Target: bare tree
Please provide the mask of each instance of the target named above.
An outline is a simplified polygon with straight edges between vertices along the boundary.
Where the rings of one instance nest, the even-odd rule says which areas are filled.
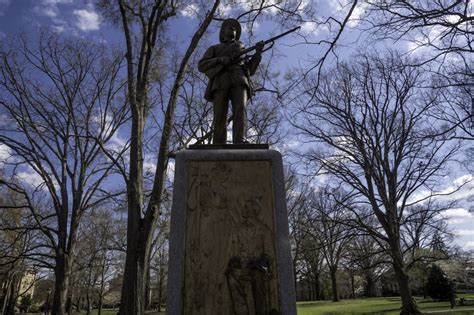
[[[28,216],[24,214],[28,209],[22,208],[23,200],[21,195],[14,192],[5,187],[0,186],[0,289],[0,309],[3,314],[13,314],[19,298],[22,292],[19,292],[20,283],[22,278],[27,271],[33,267],[26,264],[25,255],[33,245],[32,239],[35,235],[34,231],[22,229],[22,226],[30,224]],[[0,178],[3,177],[2,170],[0,170]]]
[[[308,158],[317,162],[321,170],[332,174],[343,183],[359,201],[368,205],[377,219],[381,229],[374,229],[364,223],[360,216],[358,221],[374,236],[386,244],[398,283],[402,300],[402,314],[420,313],[411,295],[402,239],[402,226],[411,206],[431,198],[434,194],[438,176],[442,176],[444,167],[457,151],[457,145],[450,146],[445,138],[437,139],[431,137],[437,126],[430,123],[428,113],[432,110],[438,95],[435,91],[424,91],[419,88],[425,79],[420,68],[406,65],[411,63],[401,58],[397,53],[392,53],[384,57],[361,56],[353,59],[352,65],[341,64],[331,73],[326,76],[316,93],[309,93],[309,100],[305,101],[298,108],[297,120],[292,123],[313,147],[308,153]],[[422,188],[430,191],[430,195],[418,197],[415,195]],[[311,91],[315,83],[308,81],[306,89]],[[354,215],[361,215],[355,210]]]
[[[347,223],[351,220],[351,216],[346,206],[338,201],[339,199],[335,198],[333,194],[342,194],[339,192],[329,192],[330,187],[325,187],[312,194],[310,203],[311,215],[309,218],[310,231],[319,242],[322,252],[330,273],[332,292],[332,298],[333,302],[339,302],[339,295],[337,283],[337,273],[340,266],[340,261],[344,254],[351,239],[353,232],[351,228]]]
[[[304,282],[307,283],[309,291],[309,298],[312,300],[321,300],[325,299],[325,293],[324,286],[325,274],[327,274],[327,265],[322,250],[320,239],[318,238],[310,231],[306,231],[306,235],[302,240],[300,246],[301,246],[299,259],[296,261],[300,280],[299,283],[303,286]]]
[[[353,237],[348,245],[346,253],[346,258],[351,265],[356,266],[360,273],[364,279],[364,296],[369,297],[375,297],[379,295],[376,284],[382,275],[388,270],[389,258],[386,254],[385,249],[378,244],[378,240],[371,236],[370,234],[359,232],[356,237]]]
[[[441,97],[437,111],[433,113],[435,118],[446,124],[442,133],[450,133],[453,138],[468,140],[474,140],[474,75],[473,62],[467,63],[461,65],[454,63],[449,65],[443,73],[438,73],[438,77],[434,84],[436,88],[440,89]]]
[[[442,58],[449,54],[468,53],[468,55],[473,53],[472,41],[474,34],[472,27],[474,19],[474,13],[471,1],[459,0],[445,1],[441,0],[429,1],[418,0],[412,1],[402,1],[390,0],[386,1],[370,0],[367,3],[368,16],[367,21],[371,26],[373,32],[380,37],[393,39],[397,41],[401,39],[413,41],[417,48],[428,47],[434,52],[426,61]]]
[[[102,11],[118,21],[123,28],[126,47],[127,77],[128,87],[128,99],[132,114],[130,146],[130,161],[128,174],[124,173],[127,188],[128,210],[127,237],[127,250],[120,310],[120,314],[143,314],[145,309],[145,286],[153,231],[159,214],[165,182],[170,141],[173,130],[176,105],[178,97],[190,59],[199,42],[210,23],[221,1],[215,1],[211,9],[203,18],[191,39],[175,73],[168,97],[161,95],[166,99],[159,137],[159,148],[153,184],[148,201],[144,194],[143,157],[144,132],[149,112],[149,91],[153,62],[160,33],[167,20],[177,13],[178,5],[177,1],[155,1],[150,3],[143,1],[99,1]],[[115,10],[117,3],[119,11]]]
[[[412,1],[390,1],[368,0],[366,8],[368,14],[364,19],[369,26],[368,31],[375,35],[377,39],[390,39],[396,42],[404,40],[412,43],[409,53],[418,51],[419,60],[412,60],[416,64],[429,66],[429,70],[438,74],[439,78],[435,84],[437,88],[442,90],[446,98],[440,105],[437,117],[448,124],[444,131],[459,130],[454,136],[460,138],[473,140],[474,112],[474,100],[473,96],[474,79],[472,66],[474,33],[472,26],[474,22],[474,8],[471,0],[459,0],[445,1],[441,0],[431,1],[416,0]]]
[[[5,168],[11,171],[16,181],[0,180],[4,185],[22,196],[23,202],[21,206],[29,209],[34,225],[25,227],[41,231],[42,241],[33,249],[28,258],[55,270],[55,287],[52,307],[53,314],[64,314],[70,274],[79,225],[86,210],[115,195],[103,189],[104,182],[112,170],[112,166],[101,153],[101,148],[112,142],[114,134],[126,119],[127,115],[121,96],[122,87],[117,80],[122,58],[108,52],[103,45],[95,45],[79,39],[64,40],[57,35],[44,31],[39,34],[37,43],[33,44],[27,37],[20,37],[5,43],[0,54],[0,110],[7,123],[1,125],[0,142],[11,150],[12,155],[5,164]],[[24,183],[37,177],[37,182]]]

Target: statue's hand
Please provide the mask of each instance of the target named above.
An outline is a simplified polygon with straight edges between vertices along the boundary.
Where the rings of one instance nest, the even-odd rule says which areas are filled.
[[[264,41],[259,41],[261,42],[256,43],[255,47],[256,51],[256,54],[259,55],[262,53],[265,43],[264,45]]]
[[[232,54],[230,57],[231,64],[236,64],[240,62],[242,57],[243,56],[241,56],[238,54]]]

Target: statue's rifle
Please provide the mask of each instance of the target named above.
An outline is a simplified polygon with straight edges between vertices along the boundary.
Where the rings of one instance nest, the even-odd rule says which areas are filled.
[[[262,42],[264,46],[270,43],[272,44],[272,45],[262,51],[262,52],[266,51],[271,48],[272,48],[275,41],[287,35],[300,29],[300,26],[299,26],[285,32],[271,38]],[[257,45],[250,46],[252,47],[247,48],[232,56],[233,60],[237,61],[241,59],[240,57],[254,50],[255,50]],[[210,78],[212,78],[220,72],[225,66],[226,65],[220,64],[205,73]]]
[[[273,44],[269,47],[263,50],[264,52],[272,47],[273,47],[274,42],[279,39],[287,35],[300,29],[302,27],[298,26],[285,32],[271,38],[267,40],[263,41],[264,46],[270,43],[272,43]],[[243,50],[237,54],[236,58],[237,58],[246,54],[254,50],[255,50],[257,45],[255,45]]]

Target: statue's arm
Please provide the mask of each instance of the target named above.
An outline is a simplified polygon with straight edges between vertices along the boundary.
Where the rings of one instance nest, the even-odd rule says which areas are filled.
[[[216,56],[214,47],[209,47],[203,56],[198,63],[198,70],[203,73],[207,73],[211,70],[212,70],[216,67],[222,65],[226,65],[228,62],[229,57],[218,57]]]
[[[246,66],[248,70],[250,75],[254,75],[260,63],[262,58],[261,54],[262,54],[265,43],[263,41],[259,41],[255,46],[256,51],[252,58],[249,60]]]
[[[248,61],[247,66],[247,67],[251,76],[254,75],[262,59],[262,58],[261,54],[256,54]]]

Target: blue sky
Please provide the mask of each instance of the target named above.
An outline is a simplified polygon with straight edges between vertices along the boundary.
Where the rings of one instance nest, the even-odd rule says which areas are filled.
[[[14,36],[20,32],[33,33],[39,28],[47,26],[60,33],[70,36],[74,36],[113,43],[121,43],[123,39],[121,33],[102,19],[100,15],[94,7],[92,0],[0,0],[0,41],[7,36]],[[471,180],[458,193],[444,198],[460,200],[459,207],[447,211],[444,215],[450,226],[458,235],[456,242],[466,249],[474,249],[474,213],[468,210],[473,208],[474,192],[473,176],[463,171],[458,171],[446,178],[443,189],[448,191],[458,183],[467,180]],[[277,60],[281,68],[282,72],[322,52],[321,46],[315,45],[301,45],[302,38],[294,36],[286,38],[278,43],[276,47],[283,57]],[[203,12],[197,5],[191,5],[186,7],[178,14],[178,18],[173,21],[170,28],[171,36],[175,36],[184,42],[189,39],[191,30],[196,23],[195,15]],[[340,44],[339,54],[343,58],[348,58],[355,48],[361,49],[367,43],[356,28],[359,22],[355,19],[349,23],[350,28],[345,34]],[[270,31],[276,27],[267,20],[263,25],[257,24],[254,37],[250,39],[244,30],[242,37],[243,42],[253,42],[267,38],[270,33],[276,34],[288,27],[279,28],[275,31]],[[309,39],[317,40],[329,33],[328,29],[311,22],[304,22],[302,26],[301,34],[309,35]],[[319,13],[321,17],[333,14],[342,16],[345,12],[333,1],[321,1]],[[412,48],[408,43],[399,42],[398,48],[407,49]],[[4,159],[8,152],[0,146],[0,160]],[[222,14],[232,14],[232,8],[227,6],[222,9]],[[25,180],[34,182],[35,175],[26,173]],[[354,12],[356,17],[364,13],[363,5]],[[209,38],[209,42],[217,41],[216,33]],[[287,146],[297,146],[298,142],[288,141]],[[379,47],[392,45],[392,43],[377,43]],[[425,192],[420,191],[420,196]]]

